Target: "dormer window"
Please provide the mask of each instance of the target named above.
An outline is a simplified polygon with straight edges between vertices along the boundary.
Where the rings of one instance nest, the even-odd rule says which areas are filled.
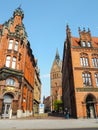
[[[89,27],[87,32],[84,27],[82,32],[79,27],[79,32],[81,44],[81,47],[89,48],[92,47],[92,43],[91,45],[92,41],[91,38],[92,40],[91,34],[89,29]]]
[[[91,47],[91,42],[87,42],[87,47]]]
[[[86,47],[86,42],[84,40],[82,43],[83,48],[84,47]]]
[[[91,47],[91,42],[88,42],[82,41],[82,47]]]

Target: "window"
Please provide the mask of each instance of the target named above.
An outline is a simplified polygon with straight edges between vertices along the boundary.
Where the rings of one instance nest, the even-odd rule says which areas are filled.
[[[81,66],[85,66],[83,67],[88,66],[88,58],[82,57],[80,59]]]
[[[98,59],[96,58],[92,58],[92,63],[94,67],[98,67]]]
[[[88,42],[87,45],[89,47],[91,47],[91,42]]]
[[[92,58],[92,63],[94,67],[98,67],[98,59],[95,57],[96,58]]]
[[[12,49],[13,45],[13,40],[9,40],[9,44],[8,49]]]
[[[17,51],[18,51],[18,41],[15,42],[14,50]]]
[[[87,41],[89,42],[82,41],[82,47],[91,47],[91,42]]]
[[[94,67],[98,67],[98,54],[93,54],[92,57],[92,64]]]
[[[83,41],[82,44],[83,47],[86,47],[86,42]]]
[[[85,53],[81,53],[80,56],[80,62],[81,66],[85,67],[89,66],[88,59],[88,55]]]
[[[9,85],[14,86],[15,84],[15,80],[11,78],[10,78],[6,80],[6,85]]]
[[[98,73],[96,73],[95,76],[96,85],[98,88]]]
[[[15,69],[16,65],[16,58],[14,56],[12,59],[12,68]]]
[[[83,82],[84,86],[91,86],[92,85],[91,78],[91,74],[86,72],[87,73],[82,73]]]
[[[6,67],[10,67],[10,61],[11,57],[9,56],[7,56],[6,59]]]

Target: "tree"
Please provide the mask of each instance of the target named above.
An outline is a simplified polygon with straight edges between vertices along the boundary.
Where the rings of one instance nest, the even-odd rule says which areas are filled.
[[[59,111],[63,110],[62,106],[63,107],[62,105],[62,101],[60,100],[55,100],[54,103],[54,109],[55,111]]]

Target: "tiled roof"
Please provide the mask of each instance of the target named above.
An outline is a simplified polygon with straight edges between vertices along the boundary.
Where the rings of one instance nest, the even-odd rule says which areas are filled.
[[[72,37],[71,42],[71,46],[76,46],[76,47],[80,46],[79,41],[80,43],[80,38],[74,37]],[[93,47],[98,47],[98,37],[92,37],[92,43]]]
[[[79,38],[73,37],[72,37],[71,41],[72,39],[71,46],[79,46]]]
[[[92,37],[93,46],[96,47],[98,47],[98,37]]]

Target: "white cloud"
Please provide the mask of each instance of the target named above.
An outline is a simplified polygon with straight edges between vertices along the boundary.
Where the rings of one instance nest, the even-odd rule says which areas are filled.
[[[50,74],[45,74],[40,77],[42,78],[50,78]]]

